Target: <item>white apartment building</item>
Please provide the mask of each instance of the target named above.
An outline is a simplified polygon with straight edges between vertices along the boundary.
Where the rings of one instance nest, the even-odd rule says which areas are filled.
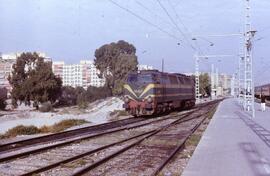
[[[64,86],[68,86],[77,87],[79,86],[84,88],[85,89],[90,86],[100,87],[104,85],[105,83],[105,79],[102,79],[98,77],[99,72],[96,68],[93,62],[94,61],[87,60],[83,60],[78,64],[65,64],[63,61],[59,62],[53,62],[52,66],[54,74],[57,75],[62,78],[63,84]]]
[[[145,65],[138,65],[138,69],[139,71],[144,70],[153,70],[154,69],[153,66]]]
[[[11,89],[11,85],[9,83],[8,78],[10,74],[11,76],[12,71],[12,67],[15,62],[16,62],[16,58],[15,60],[12,59],[8,59],[8,60],[0,58],[0,88],[3,87],[7,88],[10,93]]]

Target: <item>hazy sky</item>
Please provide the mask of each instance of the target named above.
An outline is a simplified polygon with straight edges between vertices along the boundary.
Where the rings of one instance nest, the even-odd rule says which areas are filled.
[[[221,72],[232,73],[236,71],[238,60],[237,56],[239,49],[239,37],[208,37],[208,35],[238,33],[243,30],[244,18],[244,0],[160,0],[161,3],[173,19],[179,26],[180,30],[176,28],[166,13],[156,0],[114,0],[115,2],[145,19],[159,28],[153,27],[107,0],[19,0],[0,0],[0,52],[4,53],[28,51],[39,51],[44,52],[55,60],[63,60],[69,63],[77,63],[83,59],[93,59],[95,50],[103,44],[125,40],[133,44],[137,49],[137,55],[141,64],[145,64],[152,65],[157,68],[161,68],[161,59],[165,58],[165,70],[172,72],[194,72],[194,51],[187,43],[194,45],[199,46],[203,54],[226,54],[235,55],[235,57],[203,60],[201,63],[201,69],[205,71],[209,71],[212,63],[216,64]],[[270,17],[270,0],[251,0],[251,11],[253,27],[258,31],[254,40],[262,38],[254,43],[254,71],[257,84],[270,82],[269,75],[270,59],[268,55],[270,25],[269,21]],[[197,45],[191,36],[204,36],[201,38],[197,37]],[[177,38],[173,38],[158,29],[165,31]],[[213,42],[215,46],[210,46],[209,41]]]

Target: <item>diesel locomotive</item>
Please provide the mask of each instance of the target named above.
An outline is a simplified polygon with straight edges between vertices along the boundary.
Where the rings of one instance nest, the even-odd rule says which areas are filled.
[[[188,108],[192,108],[195,104],[195,81],[194,77],[181,74],[173,73],[174,74],[168,73],[160,72],[156,70],[144,70],[146,71],[134,72],[130,73],[127,78],[126,82],[124,85],[124,102],[123,106],[128,113],[134,116],[159,114],[173,109]]]

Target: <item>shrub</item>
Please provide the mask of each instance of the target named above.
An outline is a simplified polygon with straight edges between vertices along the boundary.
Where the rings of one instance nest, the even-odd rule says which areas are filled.
[[[15,127],[11,129],[10,129],[6,132],[5,136],[10,137],[14,137],[18,135],[31,135],[40,133],[40,130],[36,127],[32,125],[30,126],[26,126],[20,125]]]
[[[112,96],[111,90],[107,87],[106,86],[102,87],[97,87],[89,86],[87,89],[86,93],[87,99],[90,102],[97,101],[95,100],[102,99]]]
[[[83,109],[87,108],[89,102],[92,102],[97,100],[106,98],[112,95],[111,90],[107,87],[99,87],[89,86],[86,91],[85,89],[81,87],[77,87],[75,88],[68,86],[66,86],[62,88],[62,94],[56,106],[68,106],[77,105],[80,107],[79,108]]]
[[[121,110],[115,110],[111,112],[110,115],[111,116],[118,116],[116,117],[121,116],[128,116],[129,115],[127,111]]]
[[[5,100],[6,99],[0,99],[0,110],[5,110],[7,104]]]
[[[88,121],[80,119],[67,119],[54,124],[55,125],[49,126],[43,126],[40,128],[37,127],[32,125],[30,126],[26,126],[20,125],[8,130],[5,134],[0,134],[0,139],[12,137],[16,137],[18,135],[30,135],[42,133],[54,133],[59,132],[71,127],[88,123]]]
[[[57,106],[69,106],[76,105],[77,95],[76,89],[70,86],[66,86],[62,87],[62,93],[59,99]]]
[[[40,105],[42,106],[39,107],[39,111],[42,112],[49,112],[53,110],[52,104],[50,102],[46,102]]]
[[[0,88],[0,110],[4,110],[6,108],[7,102],[6,104],[7,96],[7,89],[5,88]]]
[[[86,109],[88,107],[88,103],[87,98],[85,93],[81,93],[83,94],[78,95],[77,100],[77,105],[78,105],[80,109]]]
[[[42,133],[46,133],[51,132],[51,133],[58,132],[62,131],[66,129],[74,126],[81,125],[87,123],[89,123],[85,120],[79,119],[66,119],[68,120],[64,120],[54,124],[55,125],[49,126],[44,126],[40,128],[40,130]]]

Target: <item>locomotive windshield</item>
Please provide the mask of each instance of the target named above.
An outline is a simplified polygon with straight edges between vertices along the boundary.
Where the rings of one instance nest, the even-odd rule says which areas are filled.
[[[151,83],[153,82],[153,78],[151,74],[129,74],[128,77],[127,82],[130,84],[142,84]]]

